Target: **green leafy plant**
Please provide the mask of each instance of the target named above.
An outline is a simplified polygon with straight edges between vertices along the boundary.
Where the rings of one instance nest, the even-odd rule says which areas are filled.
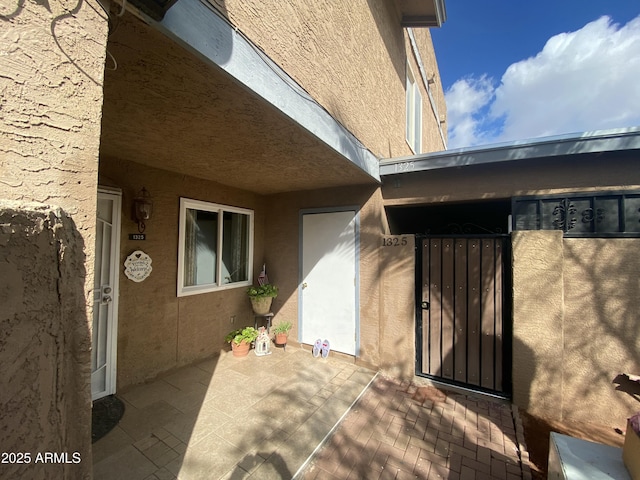
[[[225,337],[225,341],[228,343],[234,342],[237,346],[244,340],[250,343],[256,340],[259,334],[258,330],[253,327],[248,326],[240,329],[233,330]]]
[[[283,321],[276,325],[272,328],[273,333],[278,334],[288,334],[290,330],[292,327],[292,323],[288,321]]]
[[[252,298],[277,297],[278,293],[278,287],[274,285],[268,284],[258,286],[252,286],[247,289],[247,294]]]

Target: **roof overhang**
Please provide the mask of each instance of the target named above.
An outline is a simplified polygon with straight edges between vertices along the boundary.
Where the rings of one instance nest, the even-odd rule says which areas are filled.
[[[586,132],[582,133],[517,141],[506,143],[459,149],[381,160],[380,165],[380,177],[407,173],[450,168],[459,168],[467,166],[508,162],[585,154],[596,154],[619,151],[640,150],[640,126],[616,129]]]
[[[122,17],[116,30],[109,37],[108,52],[113,61],[105,71],[101,150],[101,158],[120,159],[217,182],[233,187],[265,195],[285,192],[357,185],[379,185],[378,158],[279,67],[205,2],[200,0],[178,0],[166,13],[162,21],[156,22],[139,10]]]
[[[403,27],[440,27],[446,20],[446,15],[445,0],[395,0],[398,10],[401,15],[401,23]]]

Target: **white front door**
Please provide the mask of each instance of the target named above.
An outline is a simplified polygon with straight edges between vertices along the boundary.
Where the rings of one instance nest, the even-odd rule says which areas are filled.
[[[121,203],[121,192],[99,189],[98,194],[95,256],[93,302],[92,353],[92,371],[91,380],[93,400],[115,393],[117,329],[118,270],[119,258]]]
[[[300,342],[313,345],[317,339],[329,340],[331,350],[353,355],[357,354],[358,341],[357,336],[358,289],[357,268],[358,255],[357,248],[357,215],[355,210],[321,213],[306,213],[302,215],[302,246],[301,279],[299,289],[301,323],[300,328]]]

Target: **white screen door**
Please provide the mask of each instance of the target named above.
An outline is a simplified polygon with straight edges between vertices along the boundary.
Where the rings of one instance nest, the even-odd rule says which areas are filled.
[[[121,193],[99,189],[98,194],[96,236],[93,303],[92,350],[92,371],[91,380],[93,400],[115,393],[117,328],[118,271],[121,206]]]
[[[357,314],[358,308],[357,283],[357,218],[355,210],[327,213],[310,213],[302,215],[302,247],[301,280],[299,289],[301,314],[301,342],[313,345],[317,339],[328,339],[332,350],[356,356],[357,348]]]

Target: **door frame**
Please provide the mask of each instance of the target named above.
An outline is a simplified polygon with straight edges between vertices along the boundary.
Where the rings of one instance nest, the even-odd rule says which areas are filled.
[[[298,285],[297,289],[298,299],[298,342],[302,344],[303,330],[303,294],[302,290],[303,276],[303,259],[304,255],[303,246],[303,219],[305,215],[335,213],[352,211],[354,214],[354,244],[355,280],[354,291],[355,313],[355,355],[356,359],[360,354],[360,207],[356,205],[349,205],[340,207],[318,208],[301,209],[299,212],[298,271]]]
[[[92,401],[110,395],[115,394],[116,390],[117,370],[117,343],[118,321],[118,309],[120,265],[121,224],[122,212],[122,193],[121,189],[112,187],[98,186],[96,201],[98,200],[98,196],[103,195],[110,197],[114,200],[112,224],[112,239],[110,255],[110,271],[112,275],[111,289],[113,293],[109,318],[106,331],[107,339],[107,367],[105,377],[105,391],[98,394],[100,396],[95,396],[92,390]],[[91,327],[93,332],[93,315]]]
[[[512,311],[512,275],[511,252],[511,234],[444,234],[432,235],[416,234],[415,239],[415,322],[415,375],[427,378],[435,382],[452,385],[460,388],[501,398],[511,398],[512,392],[513,318]],[[502,262],[503,269],[502,276],[502,288],[503,296],[502,301],[503,349],[502,353],[503,365],[502,371],[503,385],[502,391],[491,390],[478,386],[423,373],[422,369],[423,325],[422,290],[423,280],[422,276],[423,266],[423,260],[422,247],[423,241],[434,238],[469,239],[480,239],[487,238],[503,240]]]

